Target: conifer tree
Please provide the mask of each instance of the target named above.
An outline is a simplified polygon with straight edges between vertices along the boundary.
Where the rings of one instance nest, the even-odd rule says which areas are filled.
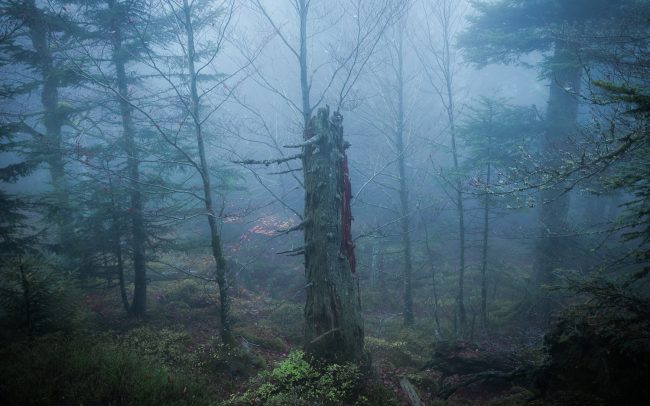
[[[635,0],[628,0],[614,3],[606,0],[557,1],[553,0],[501,0],[496,2],[476,1],[472,3],[478,13],[469,18],[470,26],[460,37],[460,44],[465,48],[468,59],[479,66],[495,63],[514,64],[522,63],[522,58],[534,52],[542,52],[545,60],[537,66],[550,83],[550,90],[546,112],[544,135],[539,141],[543,164],[548,167],[557,168],[562,166],[564,157],[574,151],[571,141],[577,134],[577,117],[585,64],[591,62],[578,52],[582,45],[574,40],[594,33],[611,22],[612,18],[623,16],[639,2]],[[569,217],[570,195],[561,179],[546,178],[541,182],[543,186],[539,192],[538,207],[539,232],[534,263],[534,284],[538,291],[536,309],[537,318],[544,324],[554,307],[548,296],[539,291],[540,286],[553,283],[553,273],[556,269],[570,267],[568,260],[571,250],[573,239],[567,236],[571,233]]]
[[[67,252],[72,245],[72,230],[69,222],[70,218],[68,180],[66,175],[67,153],[66,135],[70,117],[74,114],[74,108],[61,97],[62,90],[81,83],[81,78],[76,75],[64,53],[75,46],[71,39],[77,32],[77,28],[62,10],[52,10],[59,3],[40,4],[33,0],[23,0],[15,1],[3,0],[0,4],[1,21],[6,30],[2,34],[3,38],[0,42],[0,66],[4,76],[2,96],[22,103],[27,95],[38,94],[41,103],[36,113],[24,118],[20,110],[5,112],[7,123],[13,123],[4,130],[32,138],[30,160],[44,162],[49,172],[52,187],[48,206],[52,220],[56,226],[56,238],[53,245],[60,252]]]

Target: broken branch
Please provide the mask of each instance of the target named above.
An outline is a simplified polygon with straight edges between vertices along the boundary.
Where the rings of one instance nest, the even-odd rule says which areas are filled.
[[[292,145],[284,145],[285,148],[302,148],[311,145],[315,144],[320,141],[322,137],[321,135],[317,135],[301,143]]]
[[[301,154],[298,154],[290,156],[281,158],[265,160],[255,160],[251,159],[239,161],[231,161],[236,164],[247,165],[262,165],[269,166],[272,164],[279,164],[290,161],[296,159],[300,159],[304,156]]]

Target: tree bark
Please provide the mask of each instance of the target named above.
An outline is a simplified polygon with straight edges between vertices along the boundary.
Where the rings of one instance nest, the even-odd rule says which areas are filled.
[[[108,179],[109,183],[109,190],[111,201],[111,210],[113,238],[114,238],[113,247],[114,252],[117,262],[117,269],[120,293],[123,306],[128,315],[130,312],[130,305],[127,292],[124,271],[123,251],[121,244],[120,222],[114,195],[114,190],[111,176],[109,171]]]
[[[539,219],[540,234],[537,242],[534,269],[534,281],[537,294],[540,321],[544,323],[553,311],[553,307],[549,297],[540,290],[542,286],[553,282],[553,271],[558,268],[566,267],[572,238],[566,236],[569,231],[568,214],[570,203],[570,195],[564,191],[563,185],[559,184],[542,190],[540,194]],[[580,91],[581,77],[581,68],[570,64],[571,59],[570,50],[558,42],[555,50],[554,59],[557,63],[551,74],[550,91],[546,119],[546,130],[540,149],[545,158],[547,167],[559,167],[562,163],[562,153],[568,151],[570,134],[575,133],[579,101],[577,95]]]
[[[200,173],[203,187],[205,208],[211,237],[211,248],[216,268],[216,277],[220,295],[220,334],[223,342],[227,344],[233,344],[234,340],[232,336],[230,316],[230,308],[229,285],[226,269],[226,264],[223,252],[212,196],[211,178],[206,154],[202,123],[200,112],[200,99],[197,86],[197,74],[195,66],[195,48],[193,24],[191,17],[191,8],[187,0],[183,0],[183,6],[185,21],[185,30],[187,38],[187,67],[190,80],[191,113],[200,161]]]
[[[29,36],[38,59],[37,65],[42,77],[41,103],[43,107],[43,124],[45,128],[45,159],[48,165],[56,204],[56,220],[58,236],[58,241],[64,252],[68,252],[72,233],[69,226],[70,220],[66,214],[69,209],[68,189],[65,177],[65,165],[63,153],[63,146],[62,129],[64,122],[64,116],[59,107],[59,96],[58,92],[60,85],[59,75],[55,66],[50,46],[49,36],[51,35],[50,28],[42,12],[33,0],[25,2],[25,14],[24,21],[29,30]]]
[[[308,283],[305,311],[305,349],[307,353],[317,358],[332,362],[358,361],[362,360],[364,333],[357,276],[355,270],[354,247],[350,237],[351,215],[349,211],[350,193],[341,114],[334,113],[330,120],[328,108],[321,108],[315,117],[311,119],[305,138],[317,137],[317,141],[304,146],[303,161],[305,188],[305,270]]]
[[[428,258],[431,268],[432,284],[433,306],[433,314],[436,327],[435,333],[437,338],[438,336],[439,338],[441,330],[439,316],[439,302],[437,290],[437,285],[435,263],[435,256],[433,251],[430,246],[429,237],[428,227],[426,221],[422,222],[424,228],[425,236],[425,246]]]
[[[455,3],[445,0],[440,3],[438,18],[442,26],[442,54],[437,58],[442,71],[442,75],[444,79],[444,89],[439,91],[447,112],[451,140],[452,154],[455,175],[457,179],[455,183],[456,195],[456,206],[458,214],[459,244],[459,270],[458,289],[456,299],[456,315],[454,319],[454,328],[457,333],[463,333],[466,322],[466,311],[464,301],[465,246],[465,218],[462,188],[462,183],[460,178],[458,152],[456,138],[456,117],[453,78],[452,35],[453,19],[451,14]]]
[[[310,88],[308,72],[307,30],[307,18],[309,10],[309,2],[306,0],[299,0],[299,9],[298,9],[300,20],[300,47],[299,60],[300,70],[301,90],[303,122],[305,131],[309,126],[312,113],[312,108],[310,102]]]
[[[456,205],[458,216],[459,240],[459,271],[458,288],[456,300],[457,304],[457,315],[455,325],[456,332],[463,331],[466,323],[466,311],[464,301],[464,284],[465,262],[465,225],[464,206],[462,190],[462,183],[459,178],[455,184],[456,192]],[[455,176],[459,177],[459,163],[456,139],[455,112],[454,108],[452,87],[450,81],[447,81],[447,90],[449,103],[448,110],[452,148],[452,152]]]
[[[403,297],[404,305],[403,316],[405,325],[412,325],[414,321],[412,294],[412,259],[410,233],[409,202],[408,197],[408,190],[406,176],[406,163],[404,139],[405,118],[404,107],[404,83],[403,60],[403,33],[400,29],[398,43],[397,56],[398,60],[397,75],[397,96],[398,101],[396,126],[395,130],[399,183],[400,211],[400,221],[403,253],[404,269],[403,277],[404,279],[404,288]]]
[[[481,320],[483,329],[487,329],[487,279],[488,249],[489,227],[490,202],[489,189],[491,182],[491,164],[488,161],[486,179],[486,189],[484,198],[483,223],[482,259],[481,260]]]
[[[143,208],[144,206],[141,191],[139,163],[139,155],[132,115],[132,109],[128,99],[128,81],[125,68],[127,56],[123,48],[123,42],[120,17],[115,0],[107,0],[108,9],[112,14],[111,24],[113,53],[112,60],[115,67],[121,117],[123,134],[123,147],[127,157],[127,169],[129,177],[130,199],[130,209],[133,255],[134,277],[134,291],[131,312],[133,316],[140,317],[144,316],[146,309],[147,280],[146,273],[146,255],[145,251],[146,237]]]

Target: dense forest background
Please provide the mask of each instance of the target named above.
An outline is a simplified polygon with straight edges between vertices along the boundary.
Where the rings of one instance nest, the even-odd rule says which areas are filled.
[[[165,404],[284,405],[476,404],[641,405],[650,401],[650,250],[650,2],[643,0],[47,0],[0,0],[0,404],[128,405]]]

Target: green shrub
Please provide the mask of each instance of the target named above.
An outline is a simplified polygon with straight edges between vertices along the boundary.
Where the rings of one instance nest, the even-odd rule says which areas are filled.
[[[299,405],[376,405],[389,404],[390,396],[387,391],[379,387],[373,387],[368,376],[356,364],[311,364],[307,361],[303,352],[296,351],[289,354],[287,358],[279,363],[273,370],[260,374],[254,388],[239,396],[234,396],[225,404],[230,405],[284,405],[288,404]]]
[[[610,302],[587,304],[566,309],[544,338],[544,349],[546,358],[537,375],[537,384],[551,400],[561,397],[581,400],[564,403],[558,400],[556,404],[611,404],[622,405],[645,404],[650,397],[650,388],[647,384],[650,380],[650,300],[646,298],[638,298],[626,292],[619,303]],[[605,290],[614,288],[604,286],[602,295],[610,294]]]
[[[197,358],[195,354],[188,350],[191,343],[190,337],[188,333],[171,330],[167,328],[155,328],[147,326],[142,326],[128,331],[118,339],[119,346],[128,349],[151,362],[160,362],[166,366],[175,367],[187,367],[197,364]]]
[[[53,267],[40,258],[36,257],[29,257],[2,264],[0,271],[0,339],[7,339],[12,336],[21,335],[33,336],[61,330],[69,331],[83,326],[90,316],[82,305],[81,294],[74,284],[71,276]]]
[[[235,346],[231,346],[220,343],[212,347],[208,357],[207,363],[208,367],[219,373],[226,373],[235,376],[247,377],[253,375],[253,373],[266,367],[266,363],[264,359],[258,355],[241,347]]]
[[[0,365],[0,397],[5,404],[18,405],[192,405],[211,404],[212,400],[202,384],[195,379],[181,374],[175,375],[167,368],[148,362],[136,352],[125,349],[103,338],[65,338],[61,336],[47,336],[30,343],[17,343],[0,351],[0,357],[3,361]]]
[[[372,337],[365,337],[365,347],[373,356],[373,358],[390,364],[394,367],[405,367],[413,365],[413,356],[408,349],[406,341],[388,341],[380,338]]]
[[[393,367],[415,367],[423,366],[426,360],[421,354],[425,354],[425,341],[419,338],[415,333],[411,332],[407,329],[403,329],[399,334],[390,334],[392,339],[386,339],[369,336],[365,338],[365,343],[366,349],[373,355],[373,359],[390,364]]]
[[[280,338],[273,335],[273,331],[269,329],[256,329],[249,327],[240,327],[236,329],[235,334],[241,336],[250,344],[265,349],[278,352],[287,352],[289,348],[285,342]]]
[[[174,303],[183,303],[192,308],[198,308],[210,306],[211,302],[203,284],[194,279],[188,279],[161,284],[160,299],[161,304],[166,305]]]

